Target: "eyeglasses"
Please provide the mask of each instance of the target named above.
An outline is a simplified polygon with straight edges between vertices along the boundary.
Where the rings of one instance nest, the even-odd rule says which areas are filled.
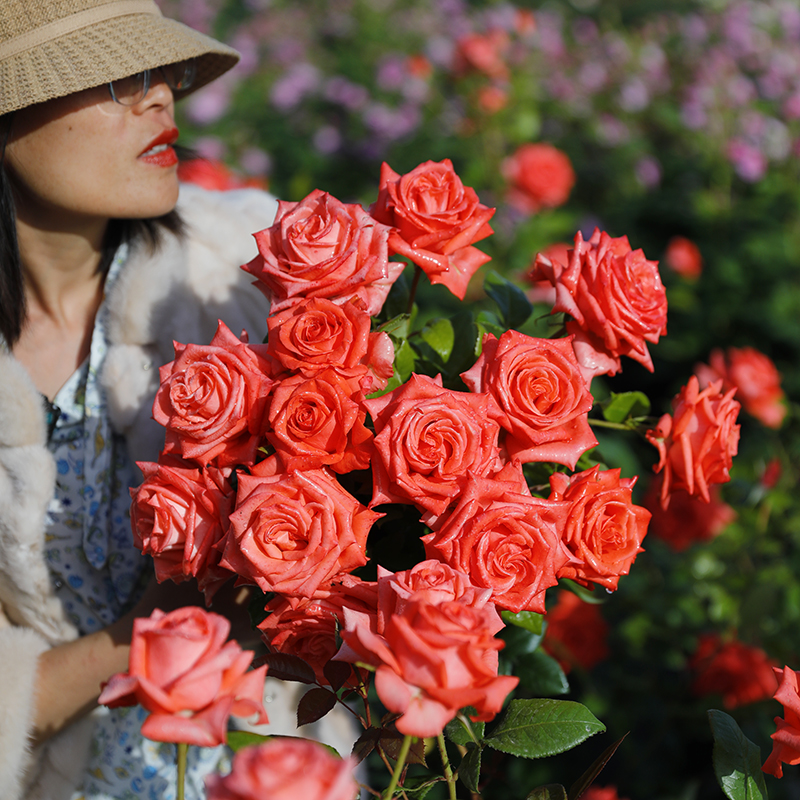
[[[146,70],[124,78],[112,81],[108,85],[109,93],[115,102],[124,106],[132,106],[142,101],[146,96],[150,88],[152,69]],[[186,60],[157,68],[169,88],[175,91],[188,89],[193,83],[196,75],[196,58]]]

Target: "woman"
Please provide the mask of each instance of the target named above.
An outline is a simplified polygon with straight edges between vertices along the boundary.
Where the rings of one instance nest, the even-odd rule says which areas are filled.
[[[174,797],[174,750],[140,738],[140,710],[96,708],[100,685],[113,673],[126,670],[133,618],[196,600],[180,587],[147,585],[152,569],[130,543],[128,487],[141,481],[134,461],[156,459],[164,432],[149,418],[160,365],[173,359],[172,341],[209,341],[220,317],[234,330],[262,331],[267,309],[238,266],[255,255],[250,234],[270,225],[276,209],[274,198],[252,189],[222,194],[185,186],[178,192],[174,101],[221,75],[239,59],[235,51],[161,15],[152,0],[6,0],[0,19],[0,445],[0,799]],[[271,722],[291,733],[294,698],[273,684],[266,699]],[[199,792],[204,774],[219,767],[223,752],[196,749],[187,784]]]

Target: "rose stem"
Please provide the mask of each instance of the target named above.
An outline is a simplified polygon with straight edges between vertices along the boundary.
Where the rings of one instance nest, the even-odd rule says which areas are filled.
[[[443,734],[441,733],[437,735],[437,739],[444,769],[444,774],[448,784],[449,794],[450,800],[456,800],[456,790],[454,777],[447,753],[446,749],[446,745]]]
[[[407,309],[409,316],[412,312],[417,288],[421,277],[422,271],[420,266],[416,265],[409,295],[409,299]]]
[[[184,800],[184,787],[187,761],[188,747],[187,743],[182,742],[177,744],[177,795],[176,800]]]
[[[389,800],[394,796],[394,792],[397,785],[400,774],[404,766],[412,741],[413,737],[409,735],[405,735],[390,783],[384,795],[385,800]]]

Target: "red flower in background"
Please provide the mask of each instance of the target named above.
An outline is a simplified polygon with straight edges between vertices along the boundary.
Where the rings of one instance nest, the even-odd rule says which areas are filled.
[[[718,634],[707,634],[700,637],[697,648],[690,661],[690,667],[694,675],[692,689],[696,695],[721,694],[726,708],[730,709],[771,697],[776,690],[777,684],[773,671],[775,664],[764,651],[735,640],[724,642]]]
[[[556,301],[552,313],[564,312],[573,318],[567,322],[567,332],[575,335],[574,348],[587,381],[595,375],[617,373],[621,368],[620,356],[627,356],[636,360],[652,372],[653,364],[646,343],[657,343],[666,332],[667,308],[666,292],[661,282],[656,262],[647,260],[641,249],[631,250],[627,237],[613,238],[596,228],[590,240],[584,241],[580,232],[576,235],[573,249],[569,251],[569,261],[565,264],[538,254],[530,277],[536,281],[547,279],[556,290]]]
[[[268,721],[262,703],[266,666],[247,671],[255,653],[242,650],[236,642],[227,640],[231,623],[224,617],[194,606],[181,608],[167,614],[156,609],[149,618],[134,619],[128,672],[113,675],[103,689],[97,702],[112,708],[140,704],[150,713],[141,728],[143,736],[157,741],[185,743],[208,747],[224,743],[227,737],[227,721],[230,714],[249,718],[257,713],[260,724]]]
[[[581,800],[627,800],[624,798],[620,798],[616,786],[611,785],[603,787],[593,785],[580,795]]]
[[[722,379],[724,390],[736,389],[736,397],[747,412],[769,427],[780,428],[787,411],[784,393],[780,385],[781,376],[770,358],[752,347],[735,348],[730,346],[725,352],[717,348],[710,353],[710,365],[700,364],[694,368],[702,389],[717,380]]]
[[[585,602],[572,592],[561,590],[558,594],[556,604],[547,611],[546,620],[547,625],[541,646],[557,660],[566,674],[574,667],[579,667],[584,670],[590,670],[596,665],[607,658],[610,652],[607,643],[609,626],[602,616],[599,605]]]
[[[661,494],[662,508],[668,507],[670,494],[676,489],[683,489],[693,496],[701,496],[705,502],[710,502],[709,485],[716,483],[724,483],[730,479],[729,472],[733,457],[738,451],[739,427],[735,422],[741,404],[732,399],[736,390],[732,389],[723,395],[721,391],[722,381],[717,381],[700,391],[697,376],[692,376],[673,401],[673,416],[663,415],[654,429],[647,432],[646,437],[659,451],[660,461],[653,467],[656,473],[664,471]]]
[[[463,186],[449,159],[440,162],[426,161],[402,177],[383,163],[378,198],[370,210],[375,219],[396,229],[389,236],[389,247],[393,252],[406,257],[423,269],[431,282],[444,284],[454,295],[463,300],[470,279],[477,269],[491,259],[471,244],[493,234],[488,223],[496,210],[481,205],[473,188]]]
[[[681,552],[696,543],[708,541],[720,534],[737,516],[733,508],[722,501],[720,492],[717,486],[710,487],[708,503],[679,489],[671,491],[669,504],[666,509],[662,508],[660,500],[662,480],[657,478],[652,483],[643,503],[651,512],[652,516],[649,528],[650,534],[666,541],[674,551]]]
[[[632,489],[637,479],[621,479],[619,469],[601,471],[596,467],[570,476],[557,472],[550,477],[551,492],[549,501],[569,504],[562,533],[562,540],[575,559],[559,570],[557,577],[573,579],[587,586],[592,582],[612,591],[616,589],[620,577],[628,573],[638,553],[642,552],[641,543],[647,532],[651,512],[632,503]]]
[[[503,176],[509,184],[508,202],[525,213],[534,213],[543,208],[551,208],[559,206],[566,202],[575,182],[575,174],[571,163],[567,155],[550,144],[544,143],[530,143],[520,146],[515,153],[504,161],[502,165]]]
[[[687,238],[680,236],[673,236],[669,242],[664,257],[665,263],[675,272],[688,279],[693,280],[699,277],[702,271],[703,261],[700,251],[696,244]]]
[[[209,190],[224,191],[249,187],[267,189],[266,183],[263,179],[255,178],[244,178],[238,175],[221,161],[203,158],[198,158],[180,162],[178,168],[178,177],[181,182],[195,184]]]
[[[390,229],[373,218],[359,205],[342,203],[327,193],[315,190],[299,203],[279,201],[279,209],[272,226],[254,235],[260,254],[242,268],[256,277],[258,286],[270,300],[272,314],[281,311],[305,300],[320,297],[343,303],[354,297],[361,298],[370,316],[379,312],[392,285],[404,268],[404,263],[388,262],[388,241]]]
[[[773,740],[773,749],[761,770],[780,779],[783,775],[782,764],[795,765],[800,764],[800,694],[798,694],[798,673],[786,666],[782,670],[776,667],[774,673],[779,682],[779,686],[773,697],[784,706],[784,718],[775,717],[777,731],[770,736]]]
[[[573,351],[571,337],[555,340],[534,338],[510,329],[502,334],[499,340],[491,333],[484,336],[482,353],[472,368],[461,376],[467,386],[475,393],[487,392],[494,398],[506,416],[501,425],[507,432],[503,442],[510,458],[525,463],[533,461],[554,461],[574,468],[581,455],[598,444],[588,422],[588,413],[594,401],[585,383]]]
[[[458,76],[472,72],[480,72],[490,78],[498,80],[507,80],[509,72],[504,56],[510,45],[509,37],[505,31],[496,29],[483,34],[474,33],[463,36],[456,42],[453,70]]]

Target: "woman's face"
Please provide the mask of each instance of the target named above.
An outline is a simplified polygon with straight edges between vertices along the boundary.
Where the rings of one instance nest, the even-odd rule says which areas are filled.
[[[177,160],[171,146],[179,134],[174,124],[174,103],[172,91],[154,70],[150,90],[144,99],[134,106],[122,106],[113,101],[105,85],[29,107],[15,113],[5,158],[19,192],[18,214],[42,227],[119,218],[148,218],[162,215],[174,209],[178,195]]]

